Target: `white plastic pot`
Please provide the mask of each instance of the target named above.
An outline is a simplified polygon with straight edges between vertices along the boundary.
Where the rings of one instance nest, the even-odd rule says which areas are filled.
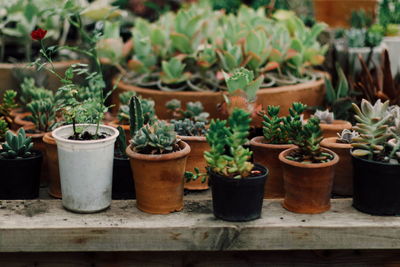
[[[111,202],[112,184],[112,176],[114,152],[114,144],[119,133],[117,129],[109,126],[100,125],[99,134],[104,133],[109,136],[104,139],[85,141],[67,140],[73,133],[72,124],[58,128],[52,132],[52,134],[57,144],[61,184],[62,198],[63,206],[67,209],[75,212],[84,213],[90,213],[103,210],[110,206]],[[81,124],[76,127],[84,127],[84,131],[95,133],[96,125],[86,124]]]
[[[400,72],[400,36],[396,36],[392,37],[386,37],[384,38],[384,42],[386,45],[388,49],[389,57],[391,64],[391,71],[393,76]]]

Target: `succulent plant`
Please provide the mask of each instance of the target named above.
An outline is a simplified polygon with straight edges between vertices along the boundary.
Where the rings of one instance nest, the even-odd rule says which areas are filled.
[[[172,57],[169,61],[163,61],[162,64],[162,68],[163,72],[161,74],[161,81],[166,84],[178,84],[185,81],[189,79],[190,75],[188,72],[184,72],[185,66],[186,65],[181,62],[181,60],[176,57]]]
[[[15,91],[11,90],[7,90],[4,92],[2,104],[1,102],[0,105],[0,119],[2,119],[6,122],[8,126],[10,126],[12,122],[12,118],[11,118],[10,114],[12,110],[13,109],[17,107],[15,100],[17,94]]]
[[[25,131],[22,127],[18,131],[17,135],[13,134],[10,130],[6,134],[6,141],[3,145],[2,143],[2,148],[0,151],[0,158],[7,159],[29,158],[32,154],[33,143],[30,137],[26,137]]]
[[[336,142],[339,143],[350,144],[352,143],[354,138],[358,138],[360,136],[358,132],[347,129],[342,129],[344,130],[340,133],[337,133],[337,135],[338,137]]]
[[[321,111],[322,110],[317,110],[314,115],[314,117],[317,117],[319,119],[320,123],[328,124],[332,124],[334,121],[334,113],[329,111],[328,108],[327,110]]]
[[[115,157],[122,158],[127,158],[126,151],[127,145],[126,141],[126,137],[125,132],[121,126],[118,126],[117,129],[119,132],[115,145],[115,151],[114,153]]]
[[[183,120],[171,120],[171,124],[175,125],[174,126],[175,131],[178,135],[183,136],[203,136],[207,133],[205,125],[206,126],[204,122],[190,120],[190,119],[187,118]]]
[[[385,146],[390,136],[388,132],[388,123],[392,116],[388,113],[389,101],[383,103],[379,100],[373,105],[367,100],[363,99],[361,103],[361,109],[355,103],[353,107],[356,114],[355,117],[357,124],[352,128],[360,134],[360,136],[353,139],[352,147],[353,145],[352,155],[359,157],[365,157],[370,160],[383,161],[389,161],[389,157],[385,153]]]
[[[186,105],[186,109],[183,109],[180,101],[176,99],[172,99],[166,103],[166,107],[169,111],[170,112],[173,119],[178,120],[182,120],[187,118],[196,122],[202,122],[207,123],[208,121],[209,113],[205,112],[204,113],[204,108],[201,102],[200,101],[194,102],[188,102]]]
[[[163,121],[158,121],[152,125],[146,125],[139,129],[134,136],[131,142],[132,147],[136,152],[144,154],[150,154],[154,155],[171,153],[178,149],[178,141],[176,132],[174,130],[174,126]]]
[[[34,100],[44,99],[48,98],[52,100],[54,96],[53,92],[42,87],[39,87],[35,85],[35,80],[32,78],[25,78],[22,84],[21,85],[21,89],[20,100],[22,104],[26,105]]]
[[[42,132],[47,132],[51,131],[52,127],[56,121],[56,115],[54,102],[50,99],[40,99],[38,100],[34,100],[26,106],[27,110],[31,113],[27,118],[34,123],[36,130]]]
[[[254,166],[250,160],[252,153],[248,148],[242,146],[248,142],[247,138],[249,134],[250,124],[251,119],[248,113],[240,109],[235,109],[228,120],[228,125],[226,120],[212,120],[206,138],[212,150],[203,153],[210,170],[221,175],[237,179],[249,177]]]
[[[0,118],[0,143],[4,142],[5,140],[6,132],[9,130],[7,122],[3,119]]]
[[[118,113],[118,117],[119,123],[127,125],[128,124],[129,124],[130,115],[129,110],[130,110],[129,103],[130,99],[134,96],[137,95],[133,92],[125,92],[121,94],[120,95],[120,105]],[[141,102],[142,110],[144,118],[144,124],[151,123],[156,119],[155,110],[155,103],[154,101],[149,99],[145,99],[138,97],[140,102]]]
[[[141,103],[138,97],[134,96],[135,97],[132,97],[129,104],[130,124],[130,130],[131,136],[135,136],[141,128],[145,125],[143,111]]]

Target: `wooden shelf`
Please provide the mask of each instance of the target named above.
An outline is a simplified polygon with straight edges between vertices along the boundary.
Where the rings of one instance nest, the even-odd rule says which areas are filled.
[[[379,217],[363,214],[352,208],[350,199],[333,199],[331,211],[317,215],[301,215],[288,212],[281,207],[280,200],[266,200],[264,204],[262,218],[255,221],[244,223],[229,223],[214,218],[209,197],[187,196],[184,211],[167,215],[152,215],[141,212],[135,208],[135,201],[113,201],[111,208],[103,212],[95,214],[75,214],[67,211],[63,208],[60,200],[0,201],[0,252],[67,252],[78,251],[82,252],[99,251],[194,251],[297,250],[332,249],[400,249],[400,217]]]

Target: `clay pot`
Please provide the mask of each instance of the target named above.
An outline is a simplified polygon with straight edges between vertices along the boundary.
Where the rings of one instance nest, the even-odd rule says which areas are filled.
[[[15,128],[18,129],[22,127],[24,127],[25,130],[29,128],[33,128],[34,127],[34,123],[30,121],[25,120],[25,118],[31,115],[33,115],[29,112],[26,112],[17,114],[16,115],[14,119]]]
[[[286,156],[297,148],[292,148],[284,151],[279,154],[279,159],[282,163],[284,178],[285,197],[282,206],[288,210],[297,213],[313,214],[325,212],[330,209],[330,201],[334,175],[334,169],[339,160],[338,156],[333,152],[327,149],[323,149],[324,151],[334,155],[334,159],[327,163],[311,164],[306,164],[286,159]]]
[[[353,169],[352,160],[350,152],[352,148],[351,144],[338,143],[336,142],[337,138],[335,137],[329,137],[331,138],[326,138],[322,140],[321,145],[322,146],[331,150],[336,153],[339,157],[339,161],[335,169],[335,173],[332,192],[337,195],[344,196],[352,196],[353,192]]]
[[[13,74],[14,68],[21,68],[25,72],[30,72],[34,73],[37,72],[34,67],[30,68],[26,66],[30,63],[21,63],[17,64],[5,63],[0,63],[0,80],[2,84],[0,91],[1,96],[4,92],[4,91],[9,89],[18,90],[20,87],[20,81],[17,80]],[[69,66],[75,63],[79,63],[79,60],[71,60],[67,61],[55,62],[53,64],[55,69],[58,74],[64,75],[65,71],[67,70]],[[47,77],[47,83],[45,87],[54,91],[58,89],[62,85],[59,79],[54,75],[48,72]]]
[[[51,133],[46,133],[43,137],[43,141],[45,145],[46,149],[47,164],[48,180],[48,191],[49,195],[55,198],[62,198],[61,189],[59,169],[58,159],[57,146],[54,138],[53,138]]]
[[[119,121],[116,119],[112,121],[106,124],[115,128],[118,128],[118,126],[121,126],[123,129],[125,133],[127,143],[129,144],[129,140],[131,140],[130,129],[130,125],[119,124]]]
[[[295,147],[294,145],[286,144],[270,144],[264,143],[264,136],[253,137],[250,142],[251,148],[253,152],[253,161],[268,168],[269,172],[268,178],[265,184],[264,194],[264,198],[283,198],[285,194],[284,192],[283,173],[280,160],[279,159],[279,154],[283,151],[287,149]]]
[[[126,150],[127,154],[130,158],[131,165],[136,189],[137,208],[142,211],[154,214],[167,214],[173,212],[183,210],[184,176],[187,158],[190,152],[190,146],[181,140],[178,144],[181,150],[176,152],[160,155],[151,155],[134,152],[130,146]]]
[[[350,122],[342,120],[334,120],[332,124],[329,124],[321,123],[320,126],[323,133],[324,138],[335,137],[337,137],[337,133],[341,133],[344,129],[350,129],[352,128],[352,124]]]
[[[366,13],[373,17],[375,17],[377,2],[377,0],[314,0],[314,8],[316,20],[327,23],[330,27],[337,28],[350,27],[349,22],[353,11],[357,11],[363,9],[367,12]]]
[[[224,102],[223,92],[194,92],[190,91],[176,92],[167,92],[158,90],[142,88],[119,81],[118,85],[118,89],[115,90],[112,97],[112,101],[114,105],[119,106],[119,101],[118,97],[119,93],[127,91],[132,91],[136,92],[144,98],[152,98],[155,102],[155,107],[158,118],[163,119],[169,119],[169,114],[164,104],[171,99],[179,99],[184,107],[188,101],[200,101],[203,105],[206,112],[210,113],[210,118],[224,118],[217,108],[220,103]],[[292,105],[293,102],[301,102],[310,106],[321,106],[324,100],[324,92],[325,90],[323,78],[313,81],[305,82],[300,84],[270,88],[266,88],[260,89],[257,93],[257,104],[261,104],[263,108],[269,105],[279,105],[281,108],[283,116],[288,115],[288,110]],[[115,77],[113,83],[114,85],[118,82],[118,77]],[[325,73],[322,73],[326,76],[329,76]]]
[[[31,133],[27,132],[25,136],[33,138],[32,139],[33,145],[33,149],[38,150],[42,153],[43,156],[41,174],[40,180],[41,186],[46,185],[48,182],[48,178],[49,174],[48,169],[48,164],[47,160],[46,147],[44,141],[43,143],[43,138],[46,133],[44,132],[35,133]],[[28,131],[34,128],[30,128],[26,129]]]
[[[201,173],[205,173],[207,172],[206,168],[207,164],[204,158],[204,152],[211,150],[207,142],[205,137],[201,136],[180,136],[179,138],[190,146],[191,151],[187,159],[186,167],[185,171],[194,172],[195,167],[199,168]],[[208,183],[208,178],[203,184],[201,178],[194,181],[185,182],[184,188],[190,190],[205,190],[209,188]]]

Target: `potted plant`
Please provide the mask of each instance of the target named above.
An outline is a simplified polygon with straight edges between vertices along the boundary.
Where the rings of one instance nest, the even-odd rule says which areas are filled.
[[[1,118],[7,123],[7,127],[8,127],[14,130],[17,130],[15,126],[14,119],[14,118],[11,114],[13,110],[17,107],[15,100],[17,94],[15,91],[11,90],[6,90],[3,95],[2,102],[0,105],[0,118]]]
[[[172,99],[166,103],[166,107],[171,118],[175,120],[180,120],[189,119],[196,122],[203,122],[208,123],[209,114],[208,112],[204,112],[204,107],[202,103],[198,101],[196,102],[190,102],[186,103],[186,108],[185,110],[182,106],[182,102],[176,99]]]
[[[348,129],[344,129],[342,132],[337,134],[337,137],[332,137],[324,138],[321,142],[321,147],[327,148],[336,153],[339,157],[339,161],[336,167],[335,171],[335,175],[333,183],[332,193],[335,195],[344,196],[353,196],[353,169],[350,151],[352,149],[352,145],[353,139],[358,137],[359,135],[356,131],[352,131]]]
[[[30,137],[26,137],[24,129],[22,127],[15,136],[10,130],[6,134],[6,142],[2,144],[2,148],[0,150],[0,166],[5,176],[0,180],[0,199],[33,199],[39,197],[39,182],[42,159],[42,155],[40,151],[32,150],[33,144]]]
[[[319,45],[316,38],[325,28],[323,24],[317,24],[311,28],[307,28],[302,21],[293,14],[282,21],[267,18],[262,7],[258,12],[248,7],[242,6],[236,15],[232,14],[228,15],[220,11],[213,11],[208,3],[196,3],[187,8],[183,8],[176,13],[163,14],[156,22],[151,23],[142,19],[136,20],[132,39],[133,47],[131,56],[125,65],[130,71],[119,81],[117,76],[113,82],[118,85],[120,91],[134,91],[145,98],[152,98],[155,102],[156,114],[162,119],[168,119],[164,103],[172,99],[179,99],[183,105],[191,101],[200,101],[211,117],[222,117],[216,106],[223,102],[223,93],[226,89],[222,72],[232,73],[235,69],[243,67],[253,72],[255,77],[263,76],[262,89],[257,91],[257,105],[265,106],[278,103],[286,111],[292,103],[301,99],[309,105],[322,105],[323,95],[323,76],[311,68],[322,63],[328,47]],[[163,86],[149,85],[143,86],[143,79]]]
[[[288,134],[291,142],[298,147],[288,149],[280,153],[279,158],[282,164],[283,172],[285,195],[283,203],[283,207],[293,212],[311,214],[324,212],[330,209],[330,200],[334,175],[334,169],[339,160],[337,155],[333,152],[327,149],[320,147],[320,143],[323,138],[319,123],[319,119],[315,117],[311,117],[305,125],[300,121],[287,118]]]
[[[1,144],[5,141],[5,137],[8,130],[9,130],[8,125],[6,121],[4,119],[0,118],[0,150],[1,148]]]
[[[352,152],[354,175],[354,184],[353,205],[357,210],[374,215],[400,215],[400,201],[397,191],[398,179],[400,171],[399,156],[400,156],[399,149],[400,145],[399,132],[400,122],[398,116],[394,116],[389,110],[389,100],[383,103],[379,100],[373,105],[363,98],[360,108],[356,105],[353,105],[356,115],[357,123],[354,129],[361,134],[359,137],[353,139],[353,148]]]
[[[228,120],[228,125],[226,120],[212,120],[206,137],[211,149],[203,154],[209,167],[207,167],[212,191],[213,207],[213,213],[217,218],[229,221],[248,221],[260,218],[262,208],[264,192],[264,185],[269,171],[264,167],[260,165],[255,165],[250,162],[252,152],[247,148],[242,147],[248,142],[247,136],[249,135],[250,123],[250,114],[240,109],[235,109],[230,116]]]
[[[325,138],[338,136],[337,135],[337,133],[340,132],[345,129],[351,129],[353,125],[349,122],[344,120],[335,120],[334,117],[334,113],[328,110],[320,111],[322,110],[318,110],[312,115],[319,119],[321,129]]]
[[[157,121],[152,125],[144,125],[144,120],[142,108],[138,98],[134,97],[131,101],[131,133],[133,137],[131,144],[125,151],[130,158],[136,190],[137,208],[145,212],[155,214],[167,214],[173,212],[183,210],[184,174],[185,171],[187,158],[190,152],[190,148],[188,144],[178,139],[173,125],[167,123],[163,121]]]
[[[287,130],[287,126],[284,125],[287,120],[283,117],[279,117],[280,107],[276,106],[268,106],[267,114],[262,117],[264,118],[263,125],[263,136],[254,137],[250,142],[254,162],[261,164],[267,167],[269,171],[269,177],[265,185],[264,198],[283,198],[284,196],[283,174],[280,161],[279,160],[279,154],[285,150],[294,147],[290,142]],[[293,103],[292,107],[289,111],[291,119],[290,120],[302,121],[302,114],[307,107],[301,103]]]

